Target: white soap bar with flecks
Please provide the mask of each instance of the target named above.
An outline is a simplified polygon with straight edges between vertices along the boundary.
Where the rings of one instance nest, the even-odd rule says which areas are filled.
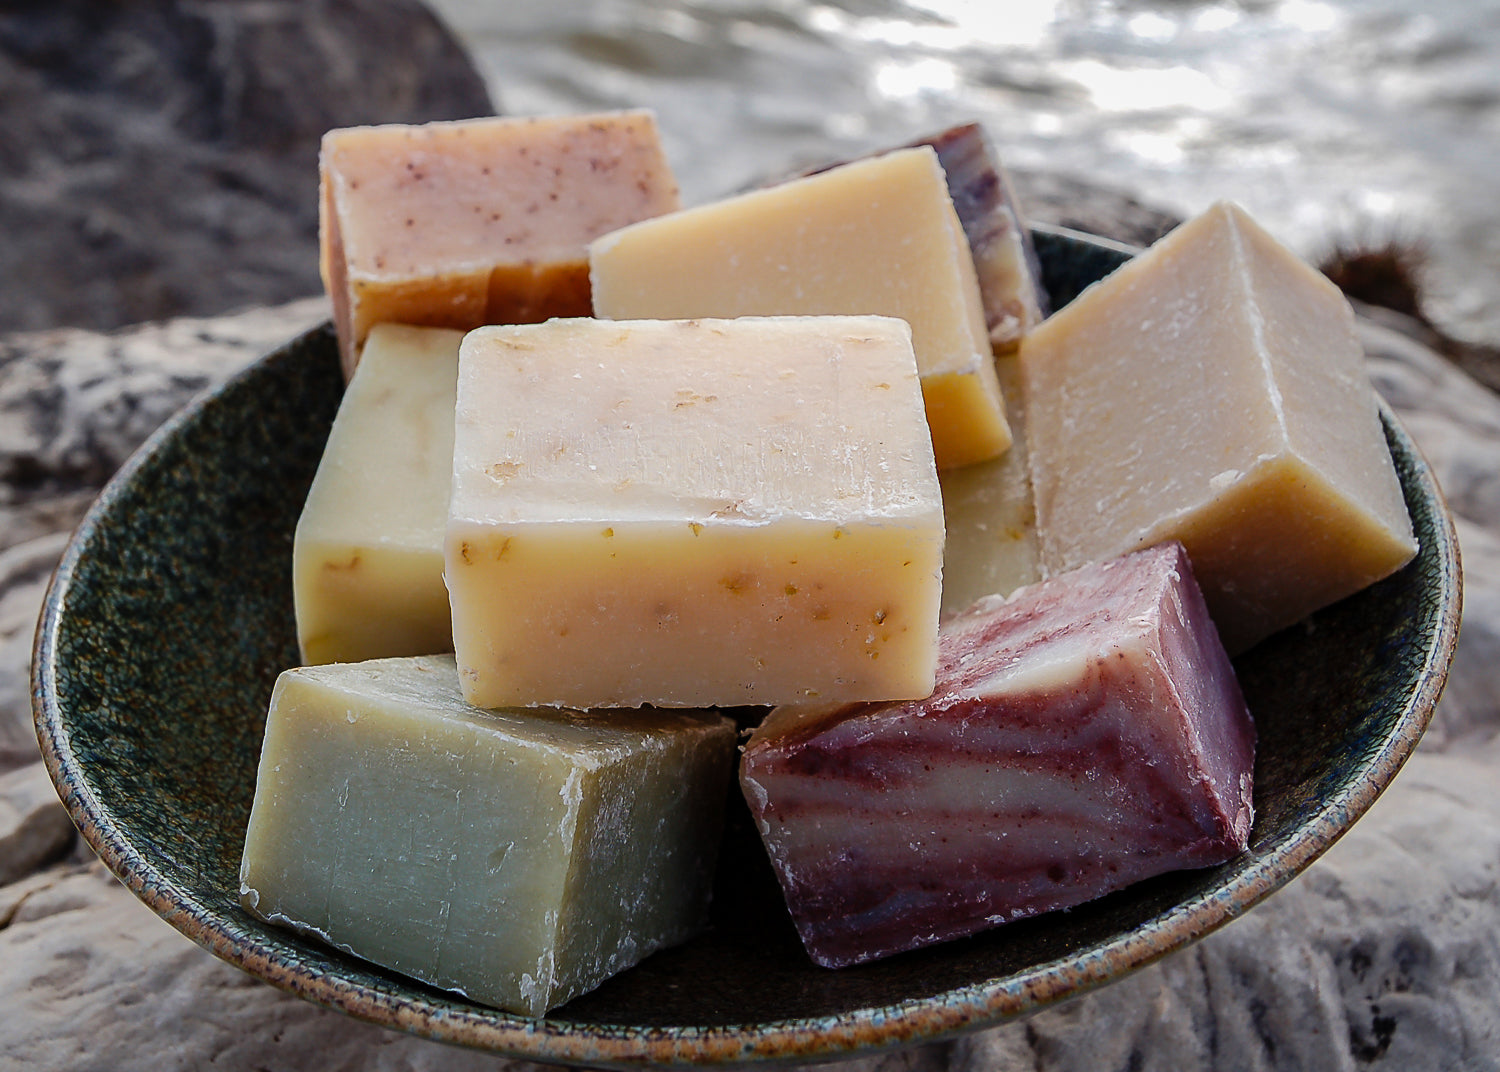
[[[802,314],[878,314],[902,318],[910,323],[938,467],[956,467],[998,455],[1011,444],[974,262],[934,149],[923,145],[849,163],[818,174],[637,223],[597,239],[589,246],[594,310],[599,317],[617,319]]]
[[[240,899],[246,910],[416,979],[510,1011],[537,1017],[660,949],[685,940],[705,923],[736,737],[733,722],[711,711],[477,710],[463,701],[452,655],[299,668],[282,673],[273,692],[240,871]]]
[[[445,551],[456,650],[466,696],[478,706],[517,704],[703,706],[926,695],[933,685],[943,542],[942,506],[908,326],[895,318],[828,316],[675,321],[568,320],[475,330],[461,348],[452,493]]]

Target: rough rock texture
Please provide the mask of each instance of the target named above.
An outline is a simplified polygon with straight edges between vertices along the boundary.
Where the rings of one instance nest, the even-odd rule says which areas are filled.
[[[28,667],[38,611],[48,580],[70,533],[103,483],[165,418],[201,391],[220,383],[250,360],[328,317],[327,301],[315,298],[211,320],[185,319],[103,335],[73,328],[0,337],[0,772],[35,758],[37,752],[29,705]]]
[[[1369,814],[1306,874],[1253,912],[1189,949],[1112,986],[1010,1025],[951,1041],[832,1067],[867,1070],[1314,1072],[1500,1069],[1500,778],[1500,424],[1500,400],[1427,350],[1388,328],[1365,326],[1375,381],[1429,457],[1458,517],[1467,587],[1465,624],[1447,694],[1419,751]],[[37,763],[0,777],[0,873],[12,875],[0,896],[0,1068],[148,1070],[213,1066],[234,1069],[471,1069],[527,1066],[387,1032],[311,1006],[219,963],[156,918],[75,845],[65,861],[34,868],[55,856],[60,804],[36,807]],[[324,313],[315,301],[234,319],[170,324],[108,337],[52,333],[0,340],[14,362],[49,361],[64,344],[82,368],[52,397],[67,419],[7,441],[4,465],[21,456],[70,503],[88,490],[58,474],[102,470],[148,431],[147,409],[107,405],[128,384],[155,383],[164,413],[204,377],[215,380]],[[18,624],[36,615],[45,571],[63,548],[59,536],[38,536],[41,495],[15,522],[28,537],[0,553],[0,725],[10,731],[10,765],[36,755],[22,720],[29,632]],[[0,382],[6,429],[24,411],[6,375]],[[70,469],[63,441],[89,444],[91,463]],[[209,373],[198,364],[203,335],[215,340],[220,364]]]
[[[463,49],[441,23],[416,0],[262,0],[251,2],[170,0],[30,0],[0,7],[0,276],[27,284],[0,288],[0,330],[72,326],[107,328],[166,316],[217,313],[254,303],[283,301],[318,292],[316,159],[319,138],[329,128],[363,123],[462,118],[491,113],[489,94]]]

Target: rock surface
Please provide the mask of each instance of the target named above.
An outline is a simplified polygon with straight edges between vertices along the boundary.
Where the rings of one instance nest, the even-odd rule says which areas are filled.
[[[1252,913],[1181,953],[1116,984],[1018,1022],[954,1040],[834,1066],[855,1072],[902,1069],[1258,1072],[1500,1069],[1500,702],[1500,399],[1397,331],[1365,324],[1372,374],[1434,466],[1458,517],[1466,580],[1466,619],[1447,694],[1421,747],[1381,800],[1323,860]],[[61,804],[37,800],[41,769],[22,717],[30,632],[49,566],[63,549],[60,535],[37,535],[45,495],[7,518],[28,536],[0,553],[0,732],[9,732],[8,773],[0,777],[0,882],[0,1035],[0,1068],[145,1070],[206,1067],[288,1070],[532,1067],[392,1033],[308,1005],[215,960],[151,914],[78,846],[58,864]],[[66,503],[87,495],[87,479],[122,458],[167,409],[324,315],[317,301],[220,320],[180,322],[101,337],[78,331],[3,339],[12,362],[78,366],[50,398],[65,420],[24,422],[0,457],[53,482]],[[26,376],[5,377],[0,388],[8,429],[25,409]],[[133,407],[106,404],[132,383],[154,402]]]
[[[457,39],[417,0],[259,0],[249,4],[182,0],[61,0],[51,4],[9,4],[0,9],[0,131],[0,278],[26,282],[0,288],[0,331],[64,326],[107,328],[168,316],[216,313],[259,303],[280,302],[318,292],[316,159],[319,139],[328,128],[366,123],[462,118],[491,113],[488,91]]]

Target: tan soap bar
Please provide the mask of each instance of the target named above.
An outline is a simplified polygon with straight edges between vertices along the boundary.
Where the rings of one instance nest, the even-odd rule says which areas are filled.
[[[346,377],[372,324],[391,321],[465,330],[486,323],[539,321],[551,316],[586,315],[590,309],[586,247],[593,238],[626,224],[680,207],[678,186],[663,153],[655,118],[645,110],[558,117],[498,118],[338,129],[324,135],[320,159],[322,276],[333,303]]]
[[[878,314],[902,318],[910,324],[938,466],[948,468],[996,456],[1010,444],[974,263],[934,150],[926,145],[849,163],[818,174],[635,224],[598,239],[589,247],[595,315],[615,319],[707,317],[795,314]]]
[[[704,924],[736,737],[733,722],[712,712],[517,710],[480,711],[463,702],[452,656],[430,656],[288,670],[273,691],[241,867],[240,901],[251,912],[418,980],[512,1012],[539,1016],[662,948],[688,939]]]
[[[363,358],[345,392],[296,528],[293,549],[294,604],[302,661],[311,664],[452,651],[451,626],[442,555],[453,454],[453,420],[461,332],[384,323],[372,329]]]
[[[946,533],[941,611],[944,618],[965,610],[984,596],[1005,595],[1042,579],[1035,510],[1028,468],[1023,406],[1017,355],[1010,353],[997,357],[997,368],[1006,400],[1008,421],[1016,436],[1010,449],[995,459],[940,472]]]
[[[1278,243],[1236,206],[1221,203],[1175,230],[1149,250],[1090,288],[1026,337],[1020,350],[1026,397],[1027,431],[1043,565],[1048,574],[1175,538],[1185,545],[1225,643],[1232,653],[1395,571],[1416,553],[1413,532],[1383,433],[1348,302],[1330,282]]]
[[[698,706],[927,695],[933,680],[943,541],[942,507],[908,326],[884,317],[780,317],[690,321],[555,320],[545,324],[481,328],[466,336],[461,350],[452,493],[445,554],[456,650],[467,698],[479,706],[519,704]]]

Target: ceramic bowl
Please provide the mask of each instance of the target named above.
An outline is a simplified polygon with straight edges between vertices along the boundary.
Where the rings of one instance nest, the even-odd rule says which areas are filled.
[[[1266,641],[1237,662],[1259,730],[1254,832],[1249,852],[1219,867],[1162,876],[1074,910],[1011,924],[982,935],[836,972],[815,967],[801,949],[743,807],[732,810],[711,928],[687,945],[663,952],[540,1020],[503,1014],[413,982],[251,918],[237,904],[237,870],[269,694],[278,671],[297,663],[290,575],[293,528],[342,391],[334,337],[326,326],[296,339],[182,412],[149,441],[108,486],[73,538],[48,593],[34,661],[34,705],[41,746],[62,798],[90,846],[135,894],[179,930],[215,954],[276,986],[356,1017],[443,1041],[536,1059],[598,1065],[725,1063],[827,1058],[905,1045],[992,1025],[1118,978],[1230,922],[1304,869],[1368,808],[1415,746],[1442,688],[1457,632],[1461,581],[1452,524],[1429,468],[1388,410],[1381,415],[1422,549],[1397,575]],[[1131,255],[1126,248],[1057,231],[1037,232],[1046,282],[1058,305]]]

